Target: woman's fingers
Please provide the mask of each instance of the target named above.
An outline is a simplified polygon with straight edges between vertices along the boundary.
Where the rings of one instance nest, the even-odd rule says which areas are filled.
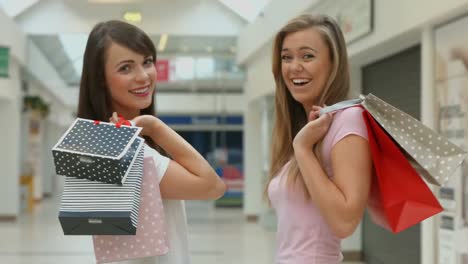
[[[313,105],[315,106],[312,106],[312,110],[315,111],[317,111],[321,109],[321,107],[317,106]]]
[[[309,112],[308,121],[312,121],[314,120],[318,117],[317,115],[317,111],[311,111]]]
[[[110,119],[109,120],[110,122],[115,124],[115,122],[116,124],[119,120],[118,116],[116,112],[113,112],[113,113]]]

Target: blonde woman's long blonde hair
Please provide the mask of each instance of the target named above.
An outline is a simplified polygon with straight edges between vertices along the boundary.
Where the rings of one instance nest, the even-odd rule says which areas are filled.
[[[331,105],[337,102],[345,100],[348,96],[350,89],[349,67],[345,41],[342,33],[338,25],[335,20],[328,16],[322,15],[302,15],[289,21],[276,35],[274,40],[272,62],[272,70],[276,85],[275,104],[274,125],[272,137],[272,143],[271,164],[267,188],[272,179],[276,176],[282,167],[290,160],[291,161],[288,173],[288,181],[289,186],[297,182],[304,188],[306,198],[310,199],[310,194],[305,186],[303,178],[299,177],[300,171],[296,160],[294,154],[292,142],[294,138],[299,131],[307,122],[307,115],[302,105],[298,102],[294,100],[283,79],[281,68],[281,51],[285,37],[289,34],[311,28],[318,30],[329,49],[332,68],[330,75],[319,100],[319,105]],[[317,149],[314,150],[318,153]]]

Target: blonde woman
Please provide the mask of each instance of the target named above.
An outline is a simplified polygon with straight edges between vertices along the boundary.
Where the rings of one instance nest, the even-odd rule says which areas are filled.
[[[330,105],[346,99],[350,89],[348,61],[345,43],[341,30],[334,20],[326,16],[317,16],[303,15],[292,20],[277,33],[274,43],[272,69],[276,84],[275,107],[275,122],[273,132],[272,160],[267,191],[270,202],[278,216],[277,250],[275,263],[290,264],[335,264],[342,261],[340,241],[354,232],[364,214],[371,183],[372,163],[367,138],[367,132],[360,108],[351,108],[319,117],[318,112],[325,105]]]

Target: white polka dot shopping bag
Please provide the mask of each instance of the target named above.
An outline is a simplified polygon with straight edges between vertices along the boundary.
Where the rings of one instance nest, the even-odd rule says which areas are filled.
[[[155,256],[163,255],[167,253],[169,249],[167,237],[167,229],[163,206],[161,198],[158,180],[156,176],[156,168],[152,157],[146,157],[144,160],[144,170],[138,223],[136,235],[132,236],[94,236],[93,238],[95,255],[97,263],[104,263]]]
[[[372,94],[369,94],[358,99],[341,102],[334,105],[323,108],[319,113],[322,114],[358,105],[362,106],[397,144],[410,162],[417,171],[427,182],[440,186],[446,183],[465,159],[467,155],[465,151],[445,138],[426,126],[416,119],[384,101]]]
[[[114,184],[124,184],[137,156],[136,148],[138,147],[137,137],[142,128],[95,121],[79,118],[78,117],[54,147],[52,150],[56,172],[59,175]]]
[[[124,185],[103,183],[96,181],[71,177],[66,177],[59,212],[59,218],[63,231],[65,235],[135,235],[138,221],[138,212],[140,204],[140,195],[143,173],[144,145],[144,140],[138,137],[134,142],[137,146],[135,159],[128,174]]]

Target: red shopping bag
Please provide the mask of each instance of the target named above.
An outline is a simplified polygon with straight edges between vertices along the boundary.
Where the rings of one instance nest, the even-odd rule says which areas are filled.
[[[380,126],[367,110],[362,113],[366,124],[369,138],[369,142],[375,171],[372,183],[368,206],[368,210],[373,222],[395,233],[402,231],[444,210],[426,184],[407,160],[396,144]]]

